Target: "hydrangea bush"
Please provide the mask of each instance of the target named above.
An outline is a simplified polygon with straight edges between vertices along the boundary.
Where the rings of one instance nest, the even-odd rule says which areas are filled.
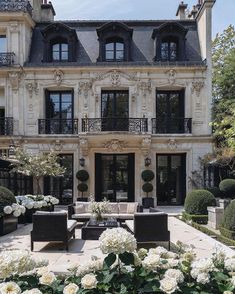
[[[4,215],[11,215],[11,214],[16,217],[18,217],[23,214],[25,213],[26,209],[24,205],[21,205],[17,203],[13,203],[12,205],[8,205],[3,208],[3,211]]]
[[[39,209],[41,208],[55,205],[59,203],[59,200],[56,198],[50,195],[45,195],[47,196],[41,195],[26,195],[24,196],[16,196],[16,201],[23,206],[28,209]]]
[[[70,269],[70,273],[66,277],[57,276],[53,273],[49,271],[47,267],[42,267],[38,269],[28,261],[15,263],[11,273],[11,263],[7,261],[8,256],[5,252],[5,258],[0,259],[0,263],[3,264],[3,269],[0,273],[0,294],[39,294],[43,293],[68,294],[130,294],[165,293],[169,294],[173,293],[177,294],[181,293],[188,294],[233,294],[235,290],[235,257],[226,257],[222,251],[218,251],[210,257],[206,259],[198,259],[192,248],[179,243],[177,253],[171,252],[162,247],[153,248],[149,250],[143,249],[136,250],[136,241],[133,236],[122,228],[116,228],[105,231],[100,237],[101,249],[104,254],[109,253],[103,260],[93,257],[92,260],[82,265],[76,266]],[[23,268],[17,265],[22,264]]]
[[[95,216],[97,220],[102,220],[102,215],[110,212],[109,205],[109,200],[108,202],[105,198],[102,202],[96,202],[91,196],[91,201],[88,208],[91,213]]]

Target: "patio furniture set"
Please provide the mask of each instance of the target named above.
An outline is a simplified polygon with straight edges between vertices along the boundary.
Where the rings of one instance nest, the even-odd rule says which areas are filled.
[[[167,242],[169,250],[170,248],[170,233],[168,230],[168,215],[165,213],[150,207],[149,212],[144,212],[141,206],[136,202],[127,203],[123,202],[115,203],[110,203],[110,213],[104,216],[105,221],[97,222],[92,218],[92,214],[88,210],[89,202],[76,202],[76,203],[68,206],[68,212],[43,212],[38,211],[33,216],[33,228],[31,232],[31,249],[33,252],[34,246],[33,247],[34,242],[62,242],[68,252],[69,246],[68,248],[69,241],[72,237],[75,238],[75,230],[79,222],[83,222],[81,230],[81,236],[83,240],[98,240],[103,231],[109,228],[119,227],[122,226],[133,233],[138,243],[150,243]]]

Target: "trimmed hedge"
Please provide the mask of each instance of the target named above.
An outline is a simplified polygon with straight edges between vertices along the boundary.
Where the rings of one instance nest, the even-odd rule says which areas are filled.
[[[185,204],[184,206],[186,213],[193,215],[208,215],[207,207],[210,206],[215,206],[216,204],[216,200],[213,194],[210,192],[206,190],[201,190],[203,189],[199,190],[194,190],[189,193],[188,194],[185,200]]]
[[[8,189],[6,187],[0,186],[0,206],[4,206],[11,205],[14,203],[16,203],[16,199],[13,193]]]
[[[226,179],[222,181],[221,181],[219,185],[220,190],[224,193],[226,197],[233,199],[235,199],[235,179]]]
[[[231,239],[235,240],[235,200],[233,200],[227,207],[225,210],[223,220],[221,226],[220,231],[222,235]]]
[[[184,211],[182,215],[183,219],[186,221],[192,221],[199,224],[207,224],[208,222],[208,215],[195,215],[189,214]]]
[[[224,198],[224,193],[217,187],[209,187],[211,188],[206,188],[206,190],[212,193],[215,197],[216,198]]]
[[[79,185],[78,183],[77,189],[81,192],[86,192],[88,189],[88,185],[85,183],[80,183]]]
[[[76,174],[77,179],[82,182],[84,182],[88,180],[89,179],[89,175],[87,171],[85,170],[79,170]]]
[[[145,183],[144,185],[143,183],[142,190],[147,193],[154,191],[153,190],[153,185],[150,183]]]
[[[154,172],[150,170],[144,170],[141,174],[142,180],[146,182],[149,182],[153,180],[154,178]]]
[[[220,229],[220,233],[225,237],[232,240],[235,240],[235,231],[232,231],[228,230],[225,228],[221,226]]]

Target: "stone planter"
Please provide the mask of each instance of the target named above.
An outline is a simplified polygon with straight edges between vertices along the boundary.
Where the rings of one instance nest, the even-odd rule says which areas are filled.
[[[154,201],[153,197],[145,197],[147,198],[142,198],[142,202],[143,208],[147,208],[154,207]]]
[[[12,215],[12,214],[10,215],[5,215],[1,217],[0,218],[0,236],[2,236],[12,232],[16,230],[17,230],[18,218]]]
[[[224,212],[224,208],[220,207],[207,207],[208,213],[208,224],[211,228],[215,229],[219,229],[220,226],[223,219]]]
[[[228,205],[230,204],[231,200],[229,199],[220,199],[219,202],[219,207],[223,208],[225,210]]]

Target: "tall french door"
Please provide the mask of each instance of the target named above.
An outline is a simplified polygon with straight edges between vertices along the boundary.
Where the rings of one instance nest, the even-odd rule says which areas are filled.
[[[186,154],[157,154],[157,199],[158,205],[180,205],[184,204],[186,193]]]
[[[101,112],[102,120],[102,131],[128,131],[129,127],[128,121],[129,117],[129,95],[128,91],[115,91],[111,90],[113,91],[102,91],[101,108],[102,114]]]
[[[97,201],[100,201],[105,198],[112,202],[120,201],[123,202],[129,202],[134,201],[134,181],[135,176],[134,171],[134,154],[95,154],[95,196]]]

